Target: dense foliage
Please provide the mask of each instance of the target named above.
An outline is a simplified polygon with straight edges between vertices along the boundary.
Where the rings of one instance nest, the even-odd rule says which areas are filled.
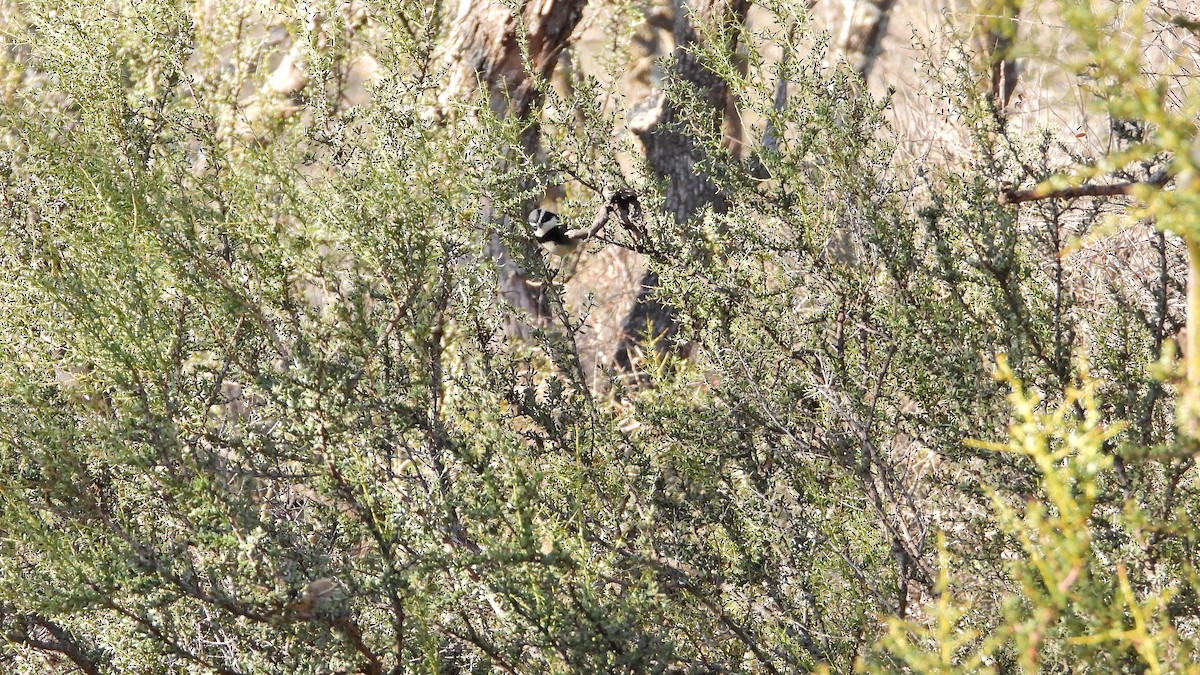
[[[544,84],[541,160],[520,155],[527,122],[495,115],[483,102],[439,98],[448,13],[437,4],[27,1],[7,20],[0,96],[0,534],[0,662],[17,672],[714,672],[1013,670],[1175,671],[1193,663],[1200,598],[1192,437],[1175,433],[1173,340],[1183,328],[1185,249],[1135,216],[1190,237],[1192,116],[1131,64],[1106,62],[1105,16],[1067,14],[1114,115],[1130,121],[1111,158],[1074,157],[1048,133],[1016,133],[975,85],[973,61],[946,63],[931,92],[959,122],[969,146],[951,163],[900,161],[885,121],[888,102],[871,98],[788,3],[775,4],[772,30],[708,43],[696,56],[729,84],[747,118],[769,124],[776,140],[741,155],[725,145],[702,96],[673,79],[665,90],[723,202],[681,223],[663,211],[665,181],[610,140],[622,122],[602,101],[605,84],[575,73],[569,96]],[[609,237],[644,254],[676,323],[667,336],[647,335],[630,371],[607,372],[599,385],[584,372],[577,343],[581,320],[564,309],[559,274],[528,250],[522,212],[546,186],[566,183],[565,217],[586,222],[613,189],[634,189],[644,209],[644,236],[612,226]],[[1150,209],[1132,216],[1100,199],[1050,199],[1019,207],[999,203],[1004,189],[1042,184],[1077,163],[1139,181],[1166,165],[1179,180],[1142,189]],[[499,293],[493,237],[549,295],[550,319],[526,317]],[[775,78],[790,84],[779,106]]]

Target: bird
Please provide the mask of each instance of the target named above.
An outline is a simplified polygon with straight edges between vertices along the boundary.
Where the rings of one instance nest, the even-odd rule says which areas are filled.
[[[533,229],[535,237],[540,246],[550,254],[558,256],[566,256],[576,250],[581,242],[595,234],[586,229],[568,230],[556,213],[543,208],[537,208],[529,213],[528,220]]]

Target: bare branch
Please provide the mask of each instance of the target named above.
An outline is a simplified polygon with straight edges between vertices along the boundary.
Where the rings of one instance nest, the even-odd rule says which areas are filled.
[[[66,628],[47,618],[34,614],[23,614],[13,616],[18,627],[4,634],[5,639],[42,651],[55,652],[67,658],[80,671],[89,675],[100,675],[103,655],[94,648],[88,648]],[[0,617],[12,611],[4,606],[0,606]],[[38,636],[39,631],[45,635]]]
[[[1009,189],[1002,192],[998,202],[1003,205],[1050,199],[1073,199],[1083,197],[1101,197],[1130,195],[1138,187],[1162,187],[1168,183],[1173,176],[1164,170],[1156,173],[1148,181],[1124,182],[1119,183],[1086,185],[1057,189],[1048,189],[1040,186],[1029,190],[1015,190]]]
[[[584,240],[596,237],[605,226],[615,213],[620,224],[636,238],[644,238],[644,230],[641,225],[642,208],[635,192],[627,189],[611,194],[597,213],[590,227],[572,230],[567,233],[567,237],[571,239]]]

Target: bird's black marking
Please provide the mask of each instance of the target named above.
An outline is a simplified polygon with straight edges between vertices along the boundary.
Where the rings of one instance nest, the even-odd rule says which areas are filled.
[[[570,243],[574,240],[567,236],[567,229],[560,224],[543,233],[539,234],[535,232],[535,238],[540,244],[550,243],[565,245]]]
[[[575,250],[580,243],[587,235],[586,231],[580,230],[568,230],[556,213],[540,208],[530,212],[528,220],[533,229],[533,233],[536,240],[542,248],[553,255],[564,256]]]
[[[571,243],[567,228],[562,224],[556,213],[543,209],[538,209],[535,213],[534,232],[536,240],[542,244],[551,243],[564,245]]]

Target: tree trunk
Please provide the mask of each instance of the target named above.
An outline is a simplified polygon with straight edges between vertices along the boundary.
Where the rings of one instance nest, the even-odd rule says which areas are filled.
[[[637,105],[630,117],[630,128],[642,141],[648,162],[655,172],[668,180],[663,209],[681,222],[687,221],[704,206],[711,206],[721,212],[725,207],[724,201],[712,179],[695,168],[705,160],[704,151],[691,136],[675,128],[680,112],[675,104],[656,91]],[[728,84],[698,59],[692,49],[703,40],[691,19],[714,26],[742,26],[750,4],[748,0],[675,0],[674,15],[675,64],[673,75],[702,92],[708,104],[706,125],[713,131],[719,130],[732,106]],[[736,46],[736,32],[718,30],[718,34],[728,34],[729,50]]]
[[[1012,50],[1019,25],[1021,3],[1008,0],[982,5],[979,10],[981,15],[979,30],[982,52],[987,59],[990,72],[989,90],[997,113],[1003,124],[1006,109],[1018,82],[1018,65],[1012,54]]]
[[[497,0],[461,0],[453,24],[447,52],[450,66],[449,81],[440,98],[444,110],[452,100],[472,97],[481,87],[485,91],[490,109],[501,118],[533,119],[540,108],[541,98],[535,78],[544,80],[550,76],[566,43],[582,17],[586,0],[526,0],[520,11],[520,17]],[[490,202],[481,207],[482,218],[492,232],[484,250],[497,261],[498,282],[501,296],[539,321],[550,313],[547,300],[540,287],[529,284],[524,273],[511,259],[495,232],[513,225],[507,215],[495,212]],[[538,127],[531,123],[520,140],[524,156],[535,156],[538,144]],[[528,53],[528,72],[518,33],[522,28],[525,32],[524,38]],[[513,321],[509,332],[522,334],[526,331]]]
[[[482,85],[486,90],[491,111],[503,117],[514,115],[527,119],[540,98],[530,73],[526,71],[517,32],[523,23],[532,68],[538,78],[548,78],[556,65],[559,55],[581,18],[587,0],[526,0],[521,11],[521,19],[498,0],[461,0],[452,28],[448,51],[452,68],[448,85],[443,93],[443,102],[471,96]]]
[[[845,22],[837,45],[846,59],[866,82],[878,55],[882,38],[886,33],[887,25],[895,0],[845,0]]]
[[[702,169],[707,155],[696,139],[684,131],[679,108],[658,90],[631,109],[628,126],[641,139],[649,166],[667,183],[662,211],[682,223],[689,220],[705,207],[724,213],[727,204],[717,185]],[[705,123],[711,131],[717,131],[736,117],[736,108],[727,83],[697,58],[692,49],[705,39],[697,29],[697,24],[714,27],[712,34],[725,36],[730,50],[736,47],[737,32],[730,27],[741,28],[751,3],[747,0],[674,0],[673,30],[675,43],[673,76],[691,85],[701,92],[707,103]],[[645,275],[638,301],[624,321],[624,336],[614,356],[616,364],[627,369],[631,366],[630,350],[635,348],[638,340],[649,333],[667,338],[673,334],[676,324],[673,311],[654,297],[659,280],[652,271]]]

